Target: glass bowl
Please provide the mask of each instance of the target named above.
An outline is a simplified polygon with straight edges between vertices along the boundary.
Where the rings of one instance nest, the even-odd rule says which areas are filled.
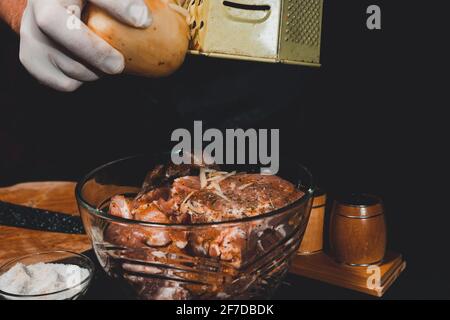
[[[0,290],[0,296],[5,299],[10,300],[76,300],[83,296],[86,292],[95,272],[95,267],[92,261],[84,255],[68,251],[58,250],[60,251],[54,251],[42,252],[26,255],[12,260],[0,267],[0,275],[4,274],[18,263],[24,264],[26,266],[39,263],[53,263],[75,265],[88,270],[88,276],[82,280],[80,277],[80,282],[62,290],[51,292],[44,294],[25,295],[12,293]]]
[[[297,188],[305,193],[303,197],[283,208],[257,216],[231,221],[190,225],[151,223],[124,219],[106,214],[110,198],[119,194],[131,196],[138,192],[147,173],[159,164],[166,164],[170,159],[169,154],[160,155],[131,157],[112,162],[95,169],[78,183],[76,189],[76,197],[85,229],[90,238],[100,264],[110,277],[118,281],[133,297],[141,299],[244,299],[269,298],[287,272],[292,258],[300,245],[309,217],[314,189],[311,173],[301,165],[292,161],[281,162],[278,176],[293,183]],[[231,262],[218,258],[214,258],[195,247],[204,239],[210,238],[212,234],[218,237],[223,236],[236,245],[233,253],[240,258]],[[170,232],[172,239],[178,237],[187,239],[188,245],[175,243],[165,246],[151,246],[139,240],[147,234],[157,234]],[[223,165],[220,170],[254,173],[260,173],[260,165]],[[236,234],[244,235],[236,241]]]

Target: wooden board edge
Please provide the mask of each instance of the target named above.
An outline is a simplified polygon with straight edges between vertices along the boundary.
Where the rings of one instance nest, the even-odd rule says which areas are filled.
[[[403,260],[402,264],[395,270],[394,270],[389,279],[385,281],[385,284],[384,284],[379,292],[379,297],[382,297],[397,279],[406,268],[407,264],[406,261]]]
[[[364,293],[373,296],[378,297],[382,297],[392,285],[395,281],[406,268],[406,261],[404,261],[402,255],[397,258],[400,262],[396,262],[392,267],[387,276],[386,275],[382,278],[383,283],[380,288],[376,289],[371,289],[367,287],[359,286],[352,284],[353,283],[343,281],[338,278],[334,277],[330,277],[325,273],[318,270],[314,275],[296,266],[295,269],[291,269],[290,273],[307,278],[330,284],[335,286],[342,287],[347,289]]]

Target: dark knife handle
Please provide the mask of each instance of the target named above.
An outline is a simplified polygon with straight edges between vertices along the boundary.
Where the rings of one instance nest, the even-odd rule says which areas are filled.
[[[72,234],[85,234],[81,218],[77,216],[73,216],[66,214],[28,207],[4,202],[0,201],[0,224],[14,227],[18,227],[36,230]]]

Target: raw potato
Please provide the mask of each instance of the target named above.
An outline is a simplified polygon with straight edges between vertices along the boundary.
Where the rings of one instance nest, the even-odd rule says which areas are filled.
[[[189,28],[186,21],[186,17],[171,8],[167,3],[175,3],[175,0],[144,0],[152,13],[153,23],[147,29],[138,29],[129,26],[116,20],[103,10],[91,4],[86,8],[84,15],[84,19],[86,23],[91,29],[123,54],[125,58],[125,72],[138,75],[150,77],[159,77],[168,76],[179,68],[183,62],[188,49],[189,35]]]

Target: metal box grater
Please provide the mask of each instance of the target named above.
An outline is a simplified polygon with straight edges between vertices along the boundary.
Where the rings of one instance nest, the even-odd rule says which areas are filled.
[[[217,0],[187,0],[183,6],[190,12],[191,38],[190,53],[216,57],[273,62],[314,66],[320,66],[320,50],[323,4],[323,0],[233,0],[229,1]]]

